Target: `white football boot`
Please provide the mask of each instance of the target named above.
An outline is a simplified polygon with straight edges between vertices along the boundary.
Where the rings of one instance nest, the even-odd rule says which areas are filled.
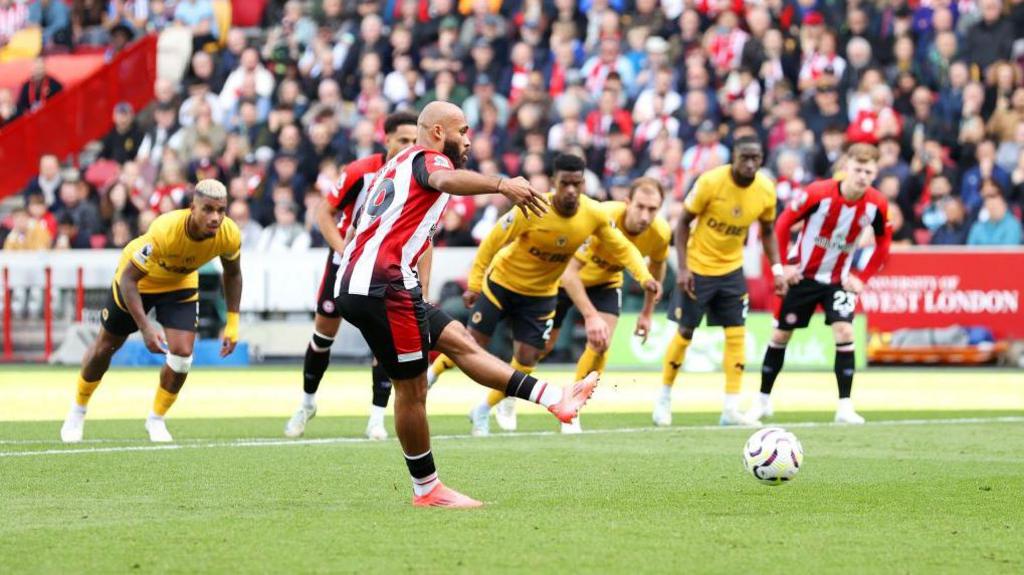
[[[837,409],[834,419],[834,423],[841,424],[861,425],[865,423],[865,418],[860,415],[851,407],[847,408],[843,408]]]
[[[727,409],[722,412],[719,422],[719,425],[724,426],[758,426],[762,423],[757,419],[751,419],[737,409]]]
[[[61,438],[64,443],[76,443],[81,441],[83,437],[84,427],[84,421],[86,413],[86,408],[73,403],[61,428]]]
[[[471,435],[475,437],[483,437],[489,435],[490,408],[485,404],[477,407],[470,411],[469,418],[472,424]]]
[[[671,397],[663,395],[656,400],[652,416],[652,419],[655,426],[663,427],[672,426],[672,414]]]
[[[512,397],[507,397],[497,404],[495,411],[495,418],[499,426],[502,430],[511,432],[517,430],[517,418],[515,406],[516,402],[516,398]]]
[[[151,442],[163,443],[172,442],[173,439],[166,426],[166,423],[163,417],[151,416],[146,419],[145,426]]]
[[[312,410],[308,410],[304,407],[300,406],[286,424],[284,431],[285,436],[291,438],[297,438],[303,436],[308,421],[314,418],[317,412],[315,405]]]
[[[769,418],[774,416],[774,412],[770,397],[764,397],[762,396],[755,400],[753,405],[745,414],[746,419],[753,421],[758,421],[764,418]]]
[[[388,438],[388,433],[384,425],[383,416],[376,417],[372,414],[370,415],[365,432],[366,437],[371,440],[380,441]]]

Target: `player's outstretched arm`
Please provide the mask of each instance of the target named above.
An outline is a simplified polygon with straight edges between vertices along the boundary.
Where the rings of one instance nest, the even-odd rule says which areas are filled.
[[[538,216],[543,215],[547,210],[547,201],[543,194],[534,189],[525,178],[520,177],[509,179],[491,176],[486,176],[470,170],[439,170],[431,173],[428,180],[430,187],[448,194],[464,196],[469,195],[479,195],[493,193],[500,193],[506,197],[526,215],[528,210]]]
[[[226,301],[227,315],[222,342],[220,357],[225,357],[233,352],[237,344],[238,337],[240,301],[242,289],[242,276],[239,256],[233,259],[221,258],[223,269],[222,279]]]
[[[162,333],[149,322],[143,305],[137,283],[147,274],[136,266],[133,260],[132,264],[126,265],[118,281],[118,285],[123,297],[123,302],[139,329],[148,350],[154,353],[167,353],[167,343]]]
[[[660,299],[661,291],[661,286],[659,282],[655,282],[647,267],[644,257],[636,246],[627,240],[620,230],[609,223],[604,223],[595,230],[594,234],[601,240],[603,245],[611,252],[615,260],[623,263],[626,268],[636,281],[642,285],[645,290],[654,294],[655,298]]]
[[[594,350],[602,351],[608,348],[610,333],[608,326],[602,318],[587,295],[586,291],[579,274],[583,264],[580,260],[574,257],[569,262],[561,277],[561,286],[566,291],[573,303],[584,319],[588,342]]]

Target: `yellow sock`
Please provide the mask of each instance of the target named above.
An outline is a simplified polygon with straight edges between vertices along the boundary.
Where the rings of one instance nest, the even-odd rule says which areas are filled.
[[[684,362],[686,351],[691,342],[691,340],[685,338],[677,331],[670,343],[663,361],[663,385],[669,387],[673,385],[679,370]]]
[[[725,344],[723,356],[723,370],[725,374],[725,394],[736,394],[740,393],[745,360],[745,327],[741,326],[725,327]]]
[[[440,354],[435,360],[430,367],[432,372],[435,377],[440,375],[447,370],[456,367],[454,363],[449,357],[444,354]]]
[[[505,394],[497,390],[490,390],[488,397],[488,404],[492,407],[496,405],[506,397]],[[529,375],[534,370],[534,366],[526,366],[517,361],[514,357],[510,363],[511,368]]]
[[[594,350],[588,345],[585,349],[578,362],[575,377],[577,381],[581,380],[592,371],[596,371],[601,374],[607,362],[607,354],[598,352]]]
[[[165,416],[167,412],[176,400],[178,394],[173,394],[167,391],[161,386],[159,386],[153,404],[153,413],[161,417]]]
[[[79,374],[77,384],[77,391],[76,402],[79,407],[86,407],[93,393],[99,385],[101,380],[99,380],[92,382],[87,381]]]

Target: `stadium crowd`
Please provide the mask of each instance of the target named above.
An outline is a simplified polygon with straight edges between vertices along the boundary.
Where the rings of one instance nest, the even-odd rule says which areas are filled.
[[[490,174],[524,175],[542,190],[549,187],[550,160],[556,152],[576,152],[587,160],[587,193],[601,199],[621,199],[636,176],[656,176],[672,191],[665,212],[674,221],[696,175],[729,161],[730,142],[740,134],[757,134],[766,146],[765,168],[776,181],[779,203],[793,199],[813,179],[830,176],[845,145],[852,142],[878,143],[882,154],[878,188],[888,197],[898,244],[1020,245],[1024,202],[1024,0],[328,0],[268,2],[261,29],[220,28],[211,0],[0,0],[0,48],[21,27],[41,26],[45,53],[80,45],[104,46],[114,52],[139,35],[181,25],[192,29],[194,48],[183,84],[157,80],[154,103],[140,111],[123,102],[113,110],[114,127],[97,146],[96,160],[78,170],[62,166],[54,155],[41,158],[38,176],[24,187],[24,203],[3,219],[4,249],[122,247],[159,214],[185,205],[196,180],[215,176],[229,185],[229,214],[243,229],[245,248],[267,251],[303,250],[323,244],[312,214],[347,162],[380,150],[386,114],[444,98],[463,107],[472,129],[471,168]],[[506,208],[502,196],[452,199],[437,239],[438,245],[476,246]],[[0,125],[39,106],[57,88],[41,60],[19,94],[0,89]]]

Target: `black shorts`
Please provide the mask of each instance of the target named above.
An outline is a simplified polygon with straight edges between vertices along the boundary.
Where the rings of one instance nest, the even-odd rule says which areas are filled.
[[[196,332],[198,324],[198,290],[193,288],[160,293],[141,293],[143,307],[146,313],[155,308],[157,322],[166,329],[173,329]],[[127,336],[139,329],[131,314],[127,311],[123,296],[117,283],[114,283],[101,312],[101,324],[107,332],[120,336]]]
[[[340,256],[336,259],[337,253],[329,249],[327,259],[322,277],[320,286],[317,293],[317,302],[316,313],[322,316],[332,318],[340,318],[341,314],[333,296],[337,274],[340,264]]]
[[[824,311],[826,326],[838,322],[852,322],[855,314],[857,295],[846,291],[840,284],[823,284],[810,279],[803,279],[796,285],[791,287],[785,296],[778,304],[775,316],[777,328],[786,331],[807,327],[819,304]]]
[[[621,287],[611,287],[611,284],[602,284],[586,288],[586,293],[589,299],[598,312],[606,313],[616,316],[620,314],[622,298]],[[565,290],[560,288],[558,293],[553,328],[560,329],[569,310],[574,305],[569,295]]]
[[[692,329],[698,327],[706,313],[709,326],[731,327],[744,325],[749,305],[746,280],[742,268],[722,276],[705,276],[694,273],[696,299],[676,288],[671,301],[668,318],[683,327]]]
[[[513,340],[524,343],[543,350],[553,328],[557,296],[530,296],[518,294],[495,283],[487,276],[483,292],[472,309],[468,326],[488,336],[492,336],[500,320],[508,318],[512,321]]]
[[[419,290],[393,289],[389,287],[384,298],[343,293],[335,300],[343,318],[360,330],[371,351],[390,379],[411,379],[425,372],[428,366],[428,354],[438,340],[443,330],[453,319],[446,313],[423,300]]]

